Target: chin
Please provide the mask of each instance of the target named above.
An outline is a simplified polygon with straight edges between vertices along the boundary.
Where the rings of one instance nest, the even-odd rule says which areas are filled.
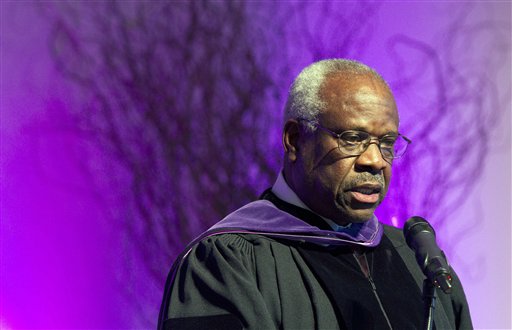
[[[374,215],[375,210],[380,202],[376,204],[368,204],[348,205],[337,203],[336,202],[339,216],[337,219],[347,223],[361,223],[366,222],[372,219]]]
[[[372,219],[374,215],[374,208],[370,208],[372,209],[352,209],[347,211],[346,209],[340,209],[340,215],[336,220],[347,223],[361,223],[366,222]]]

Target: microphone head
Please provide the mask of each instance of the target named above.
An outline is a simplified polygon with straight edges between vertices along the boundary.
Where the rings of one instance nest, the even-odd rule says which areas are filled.
[[[403,231],[407,244],[415,253],[418,264],[425,275],[433,285],[440,288],[446,293],[451,293],[452,287],[452,278],[449,265],[444,254],[437,245],[435,239],[435,232],[431,225],[424,219],[418,216],[413,216],[404,225]]]
[[[415,235],[422,232],[431,234],[435,237],[435,232],[432,226],[423,218],[419,216],[414,216],[408,219],[404,225],[403,232],[405,238],[408,246],[413,249],[415,249],[412,242]]]

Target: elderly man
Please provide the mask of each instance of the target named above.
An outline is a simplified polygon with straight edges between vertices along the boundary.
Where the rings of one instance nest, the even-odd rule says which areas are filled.
[[[399,119],[394,98],[387,84],[374,70],[356,61],[333,59],[314,63],[303,70],[292,85],[286,106],[283,133],[284,159],[283,169],[272,188],[264,192],[260,200],[248,204],[229,215],[189,245],[175,263],[169,277],[160,314],[159,328],[184,329],[235,329],[239,328],[260,329],[417,329],[423,326],[423,307],[421,287],[424,277],[415,260],[414,253],[406,246],[401,230],[377,222],[374,212],[383,199],[389,186],[393,160],[403,155],[410,141],[398,131]],[[454,291],[451,296],[439,291],[434,320],[437,329],[472,328],[467,303],[460,283],[455,275],[453,282]]]

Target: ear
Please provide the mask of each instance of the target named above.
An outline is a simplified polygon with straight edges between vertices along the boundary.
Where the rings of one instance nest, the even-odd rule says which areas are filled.
[[[298,121],[294,119],[290,119],[284,124],[283,132],[282,141],[286,156],[290,162],[296,162],[298,155],[298,143],[301,131],[299,125]]]

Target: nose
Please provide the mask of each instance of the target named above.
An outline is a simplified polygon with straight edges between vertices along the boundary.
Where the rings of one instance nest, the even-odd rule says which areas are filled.
[[[364,152],[357,157],[356,161],[356,165],[360,170],[364,170],[369,171],[373,173],[378,173],[388,166],[391,165],[383,158],[378,143],[378,141],[372,140]]]

